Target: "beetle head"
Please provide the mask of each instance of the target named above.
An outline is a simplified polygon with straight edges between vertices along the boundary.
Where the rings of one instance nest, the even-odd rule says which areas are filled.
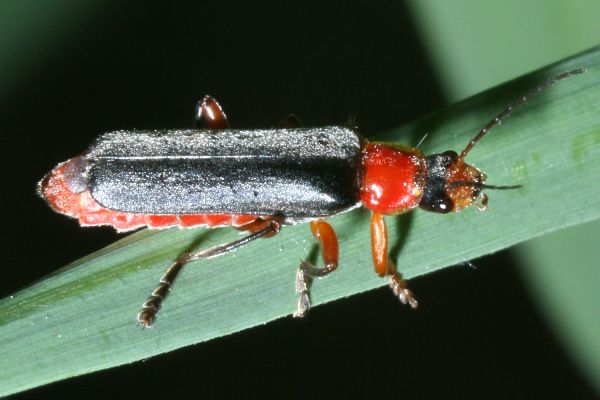
[[[455,151],[447,151],[443,153],[430,155],[426,158],[427,168],[427,183],[419,207],[426,210],[441,213],[457,212],[474,203],[481,210],[485,209],[487,202],[487,197],[482,191],[485,186],[486,175],[475,167],[464,162]]]

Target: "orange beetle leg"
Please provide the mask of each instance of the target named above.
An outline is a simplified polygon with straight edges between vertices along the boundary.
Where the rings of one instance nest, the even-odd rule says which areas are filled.
[[[310,227],[314,237],[318,240],[320,245],[324,267],[319,268],[306,261],[302,261],[296,275],[296,290],[300,295],[296,312],[293,316],[298,318],[306,315],[310,308],[309,289],[309,285],[312,278],[325,276],[337,269],[339,257],[337,236],[330,224],[322,220],[310,222]]]
[[[227,129],[229,125],[227,118],[223,110],[217,101],[207,94],[197,105],[196,110],[196,126],[198,129],[203,122],[209,129]]]
[[[279,121],[278,126],[278,127],[286,129],[299,128],[301,128],[303,125],[299,118],[299,117],[294,114],[288,114]]]
[[[389,259],[388,254],[387,228],[383,217],[380,213],[374,212],[371,217],[371,242],[373,261],[375,270],[381,277],[390,276],[390,287],[394,293],[400,300],[404,304],[409,304],[413,309],[418,307],[418,301],[413,297],[413,293],[408,288],[406,281],[402,279],[397,271],[394,263]]]
[[[283,222],[282,218],[276,217],[258,217],[253,221],[252,221],[240,226],[237,226],[236,229],[253,233],[263,229],[267,226],[274,223],[277,227],[274,231],[262,237],[268,238],[273,236],[278,233]]]

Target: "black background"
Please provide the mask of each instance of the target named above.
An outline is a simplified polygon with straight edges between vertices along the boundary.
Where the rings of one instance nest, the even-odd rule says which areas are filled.
[[[208,92],[221,101],[233,127],[254,128],[269,127],[287,113],[296,112],[307,126],[344,123],[349,113],[356,113],[362,131],[368,136],[400,125],[446,104],[407,9],[400,2],[377,1],[353,5],[335,1],[206,3],[199,2],[107,1],[76,35],[68,38],[51,57],[30,69],[29,79],[17,83],[2,114],[3,246],[3,297],[64,265],[118,239],[110,228],[81,229],[72,221],[54,213],[34,194],[35,183],[58,162],[81,152],[99,132],[118,129],[187,127],[192,125],[194,103]],[[477,270],[458,266],[410,282],[423,305],[417,313],[407,310],[384,288],[317,308],[304,322],[288,318],[141,362],[64,381],[22,393],[15,398],[47,398],[60,395],[102,399],[113,395],[143,397],[168,395],[201,398],[272,396],[292,397],[337,396],[424,398],[534,398],[543,397],[593,398],[592,391],[580,376],[532,304],[528,293],[521,283],[508,252],[476,260]]]

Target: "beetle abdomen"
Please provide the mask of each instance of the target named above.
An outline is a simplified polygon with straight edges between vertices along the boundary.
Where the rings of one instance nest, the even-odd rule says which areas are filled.
[[[275,215],[301,219],[329,216],[358,206],[358,181],[361,143],[359,136],[350,129],[339,127],[323,128],[258,130],[221,130],[217,131],[195,130],[169,131],[163,132],[123,131],[108,133],[100,137],[85,158],[88,164],[86,172],[88,187],[95,200],[105,208],[135,213],[158,214],[230,214]]]
[[[143,227],[158,228],[166,228],[174,226],[185,227],[206,226],[210,227],[227,226],[241,227],[260,218],[254,215],[232,214],[156,214],[134,213],[124,211],[108,209],[102,206],[92,197],[85,178],[85,171],[86,163],[83,156],[78,156],[58,165],[45,177],[38,184],[38,192],[47,202],[56,211],[77,219],[82,226],[90,226],[109,225],[120,231],[126,231],[138,229]]]

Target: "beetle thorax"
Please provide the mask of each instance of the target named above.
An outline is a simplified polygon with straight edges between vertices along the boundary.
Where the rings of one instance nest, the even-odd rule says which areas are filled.
[[[369,143],[363,148],[362,163],[362,172],[360,188],[360,196],[362,204],[370,210],[383,214],[396,214],[411,210],[419,205],[425,188],[426,180],[426,159],[418,149],[401,145],[386,143]]]

